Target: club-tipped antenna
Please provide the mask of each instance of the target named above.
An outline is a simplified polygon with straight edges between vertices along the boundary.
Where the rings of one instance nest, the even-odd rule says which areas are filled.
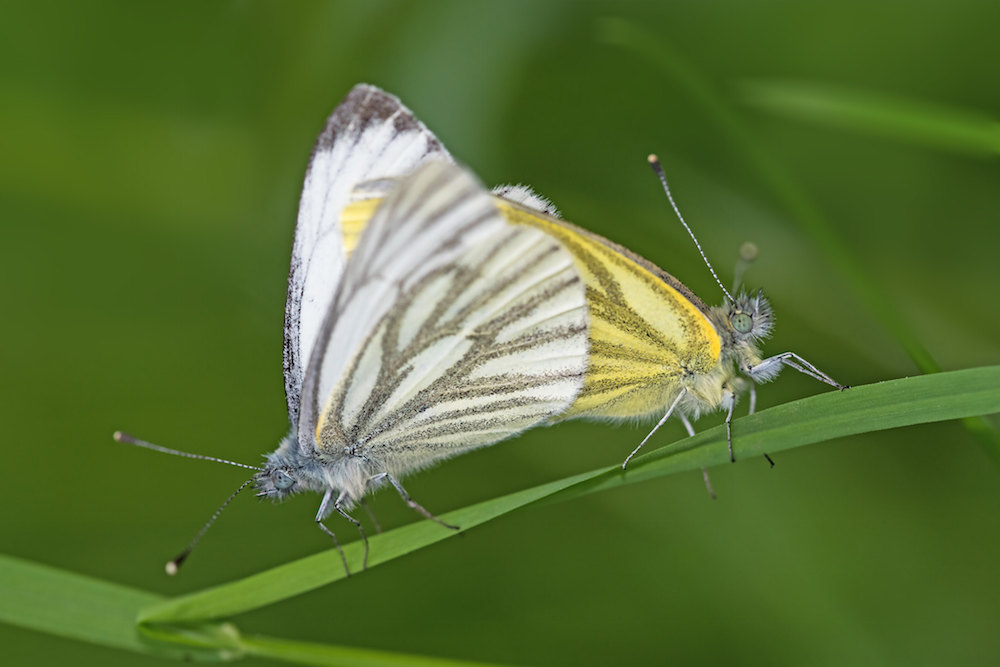
[[[121,431],[116,431],[113,435],[114,440],[121,443],[133,445],[159,452],[194,459],[204,460],[257,471],[263,470],[263,468],[210,456],[190,453],[161,446],[137,438]],[[213,514],[190,542],[183,552],[165,565],[165,570],[167,574],[172,576],[176,574],[182,564],[222,512],[244,488],[254,481],[254,476],[240,485],[222,504]]]
[[[246,464],[210,456],[197,454],[176,450],[151,443],[134,437],[129,434],[120,431],[116,431],[113,435],[114,440],[118,442],[137,446],[168,454],[189,458],[215,462],[257,471],[263,470],[263,468]]]
[[[717,275],[713,267],[702,249],[698,240],[689,226],[684,219],[672,196],[666,177],[661,164],[658,158],[655,154],[649,154],[648,159],[650,165],[658,177],[669,201],[680,221],[694,242],[700,254],[720,288],[732,304],[736,302],[730,293],[724,286]]]
[[[224,510],[244,488],[253,482],[255,478],[250,478],[241,484],[222,504],[213,514],[181,553],[176,557],[166,563],[165,570],[168,575],[173,576],[177,574],[180,567],[216,520]]]

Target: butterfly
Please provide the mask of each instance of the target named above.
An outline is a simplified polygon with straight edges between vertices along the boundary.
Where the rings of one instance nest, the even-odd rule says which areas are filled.
[[[424,127],[387,95],[362,85],[334,110],[314,147],[304,181],[294,239],[286,303],[283,363],[290,431],[262,467],[237,464],[257,471],[222,507],[252,482],[259,496],[276,499],[308,490],[323,495],[315,520],[336,545],[348,574],[348,563],[334,533],[322,521],[338,513],[362,532],[367,565],[368,543],[361,523],[349,513],[369,492],[390,484],[413,509],[451,529],[411,498],[400,482],[403,476],[469,450],[497,443],[568,409],[582,388],[588,360],[586,290],[570,253],[544,231],[506,221],[489,193],[468,170],[457,165]],[[378,205],[367,209],[363,231],[351,227],[351,202],[367,200],[370,191],[379,191]],[[116,439],[165,452],[230,463],[220,459],[174,451],[117,432]],[[174,574],[215,518],[218,511],[182,554],[168,563],[167,571]]]
[[[277,499],[305,490],[323,494],[315,522],[340,546],[323,520],[335,512],[356,526],[369,549],[362,526],[348,512],[370,492],[388,483],[424,517],[441,521],[410,498],[399,478],[462,452],[496,443],[531,427],[576,418],[623,420],[660,416],[658,424],[623,463],[623,469],[661,424],[675,414],[693,435],[691,420],[708,411],[725,409],[730,456],[734,461],[730,424],[738,394],[755,383],[770,381],[786,365],[842,389],[846,388],[793,352],[762,358],[757,344],[771,332],[774,315],[763,293],[730,295],[722,306],[709,307],[676,278],[630,250],[561,219],[552,203],[524,186],[501,186],[488,193],[468,171],[457,165],[438,139],[391,93],[360,83],[331,114],[313,150],[300,199],[286,303],[283,363],[290,431],[262,468],[237,464],[257,471],[221,507],[252,482],[261,496]],[[229,463],[223,460],[171,450],[118,432],[116,439],[165,452]],[[174,573],[218,515],[217,511],[180,556],[167,564]]]
[[[630,420],[659,417],[659,422],[623,462],[623,468],[667,419],[675,414],[693,436],[691,421],[706,412],[725,409],[729,455],[734,462],[731,427],[737,396],[749,389],[751,413],[755,403],[755,384],[771,381],[785,365],[842,390],[846,388],[793,351],[763,358],[758,344],[773,331],[773,311],[763,292],[732,294],[715,278],[727,299],[721,306],[710,307],[674,276],[627,248],[563,220],[549,200],[521,185],[494,188],[494,203],[507,220],[517,225],[536,229],[559,241],[570,253],[586,287],[588,339],[588,360],[582,388],[567,410],[554,414],[548,422],[577,418]],[[396,97],[364,83],[350,93],[341,107],[356,108],[358,99],[380,98],[380,106],[393,109],[394,117],[420,129],[426,144],[441,144]],[[380,195],[377,187],[360,193],[344,216],[351,218],[350,235],[358,235]],[[680,216],[655,156],[650,156],[672,205]]]

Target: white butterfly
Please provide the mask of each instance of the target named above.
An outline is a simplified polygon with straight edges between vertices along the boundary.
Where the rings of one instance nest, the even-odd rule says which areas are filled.
[[[580,391],[586,366],[587,332],[585,291],[568,252],[542,232],[506,223],[489,195],[467,171],[446,162],[430,160],[399,181],[379,207],[350,258],[344,261],[337,215],[346,204],[348,192],[342,181],[374,175],[382,177],[410,169],[429,155],[418,132],[413,143],[392,138],[409,130],[379,115],[379,94],[357,89],[351,95],[369,94],[353,108],[353,123],[341,124],[336,112],[320,139],[307,175],[296,234],[286,314],[285,360],[291,431],[255,478],[260,495],[276,498],[305,489],[324,493],[317,521],[335,511],[349,519],[348,510],[370,490],[389,481],[412,506],[430,516],[408,497],[397,478],[451,456],[505,439],[566,409]]]
[[[493,198],[468,171],[454,164],[439,143],[394,97],[365,84],[354,88],[330,117],[315,146],[305,178],[293,248],[286,307],[284,365],[290,431],[261,469],[252,479],[260,496],[279,498],[308,489],[324,494],[315,521],[336,542],[336,536],[320,522],[334,511],[361,528],[347,512],[371,490],[390,482],[410,506],[432,519],[437,519],[410,498],[398,480],[404,475],[460,453],[496,443],[568,409],[582,388],[588,348],[585,288],[570,255],[559,242],[536,229],[510,223],[502,216]],[[344,242],[351,234],[340,225],[353,200],[365,200],[373,189],[381,200],[349,257]],[[119,433],[118,440],[186,456],[212,459],[155,446]],[[166,566],[174,573],[209,526],[210,520],[184,553]]]

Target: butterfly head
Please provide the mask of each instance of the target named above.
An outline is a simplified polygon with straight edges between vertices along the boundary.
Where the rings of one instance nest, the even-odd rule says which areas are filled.
[[[278,448],[267,456],[267,463],[254,477],[254,482],[257,489],[257,496],[275,499],[281,499],[289,495],[312,488],[306,481],[306,469],[298,452],[297,439],[293,433],[285,437]]]
[[[759,342],[770,335],[774,326],[774,315],[770,304],[760,291],[753,293],[740,292],[736,297],[722,306],[713,310],[714,320],[720,331],[724,331],[723,340],[724,355],[735,362],[740,371],[756,383],[768,382],[776,377],[781,368],[781,364],[764,364],[760,355]]]
[[[295,470],[287,466],[275,467],[269,465],[254,477],[258,496],[279,499],[296,492],[298,477]]]
[[[771,334],[774,324],[773,310],[767,300],[759,289],[756,294],[752,295],[744,292],[739,293],[734,300],[726,305],[726,318],[731,329],[735,340],[739,343],[752,343],[766,338]]]

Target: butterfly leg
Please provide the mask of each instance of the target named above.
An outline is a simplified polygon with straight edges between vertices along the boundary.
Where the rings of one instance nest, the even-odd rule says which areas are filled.
[[[622,465],[622,469],[625,470],[629,462],[639,451],[652,436],[666,421],[671,415],[681,400],[687,394],[687,388],[683,388],[670,406],[666,413],[633,451],[626,458]]]
[[[717,498],[713,488],[711,482],[707,469],[703,466],[701,469],[705,486],[710,496],[713,500]],[[695,431],[692,425],[686,415],[680,414],[679,417],[689,436],[695,436]]]
[[[794,352],[785,352],[768,358],[753,366],[744,369],[748,376],[756,380],[765,382],[774,378],[778,373],[782,365],[786,365],[802,373],[842,390],[850,388],[841,384]]]
[[[347,498],[346,492],[341,492],[334,504],[334,510],[343,517],[354,525],[358,531],[363,542],[364,548],[363,565],[362,569],[366,571],[369,552],[369,543],[361,522],[349,515],[343,507],[343,503]]]
[[[733,417],[736,401],[736,394],[731,388],[728,387],[724,390],[728,393],[728,409],[725,421],[728,449],[731,462],[735,462],[734,449],[733,451],[731,424]]]
[[[424,516],[424,517],[452,530],[461,530],[458,526],[451,525],[443,521],[431,513],[422,506],[412,499],[408,493],[397,479],[388,473],[381,473],[369,479],[369,483],[377,482],[384,478],[389,481],[407,505],[412,509]]]
[[[749,406],[748,415],[753,415],[755,412],[757,396],[755,385],[751,380],[749,391]],[[775,464],[774,460],[765,452],[763,455],[773,469]]]
[[[837,388],[842,391],[849,388],[849,386],[840,384],[828,375],[794,352],[786,352],[768,358],[753,366],[744,370],[752,380],[767,381],[774,378],[778,373],[782,365],[786,365],[800,372]],[[754,412],[756,396],[753,386],[751,386],[751,404],[750,415]],[[774,467],[774,461],[766,452],[764,455],[771,467]]]
[[[337,550],[340,556],[346,573],[350,577],[350,572],[345,555],[334,533],[328,528],[322,522],[331,511],[330,505],[333,492],[332,487],[325,492],[320,507],[316,515],[315,520],[320,529],[332,539]]]

